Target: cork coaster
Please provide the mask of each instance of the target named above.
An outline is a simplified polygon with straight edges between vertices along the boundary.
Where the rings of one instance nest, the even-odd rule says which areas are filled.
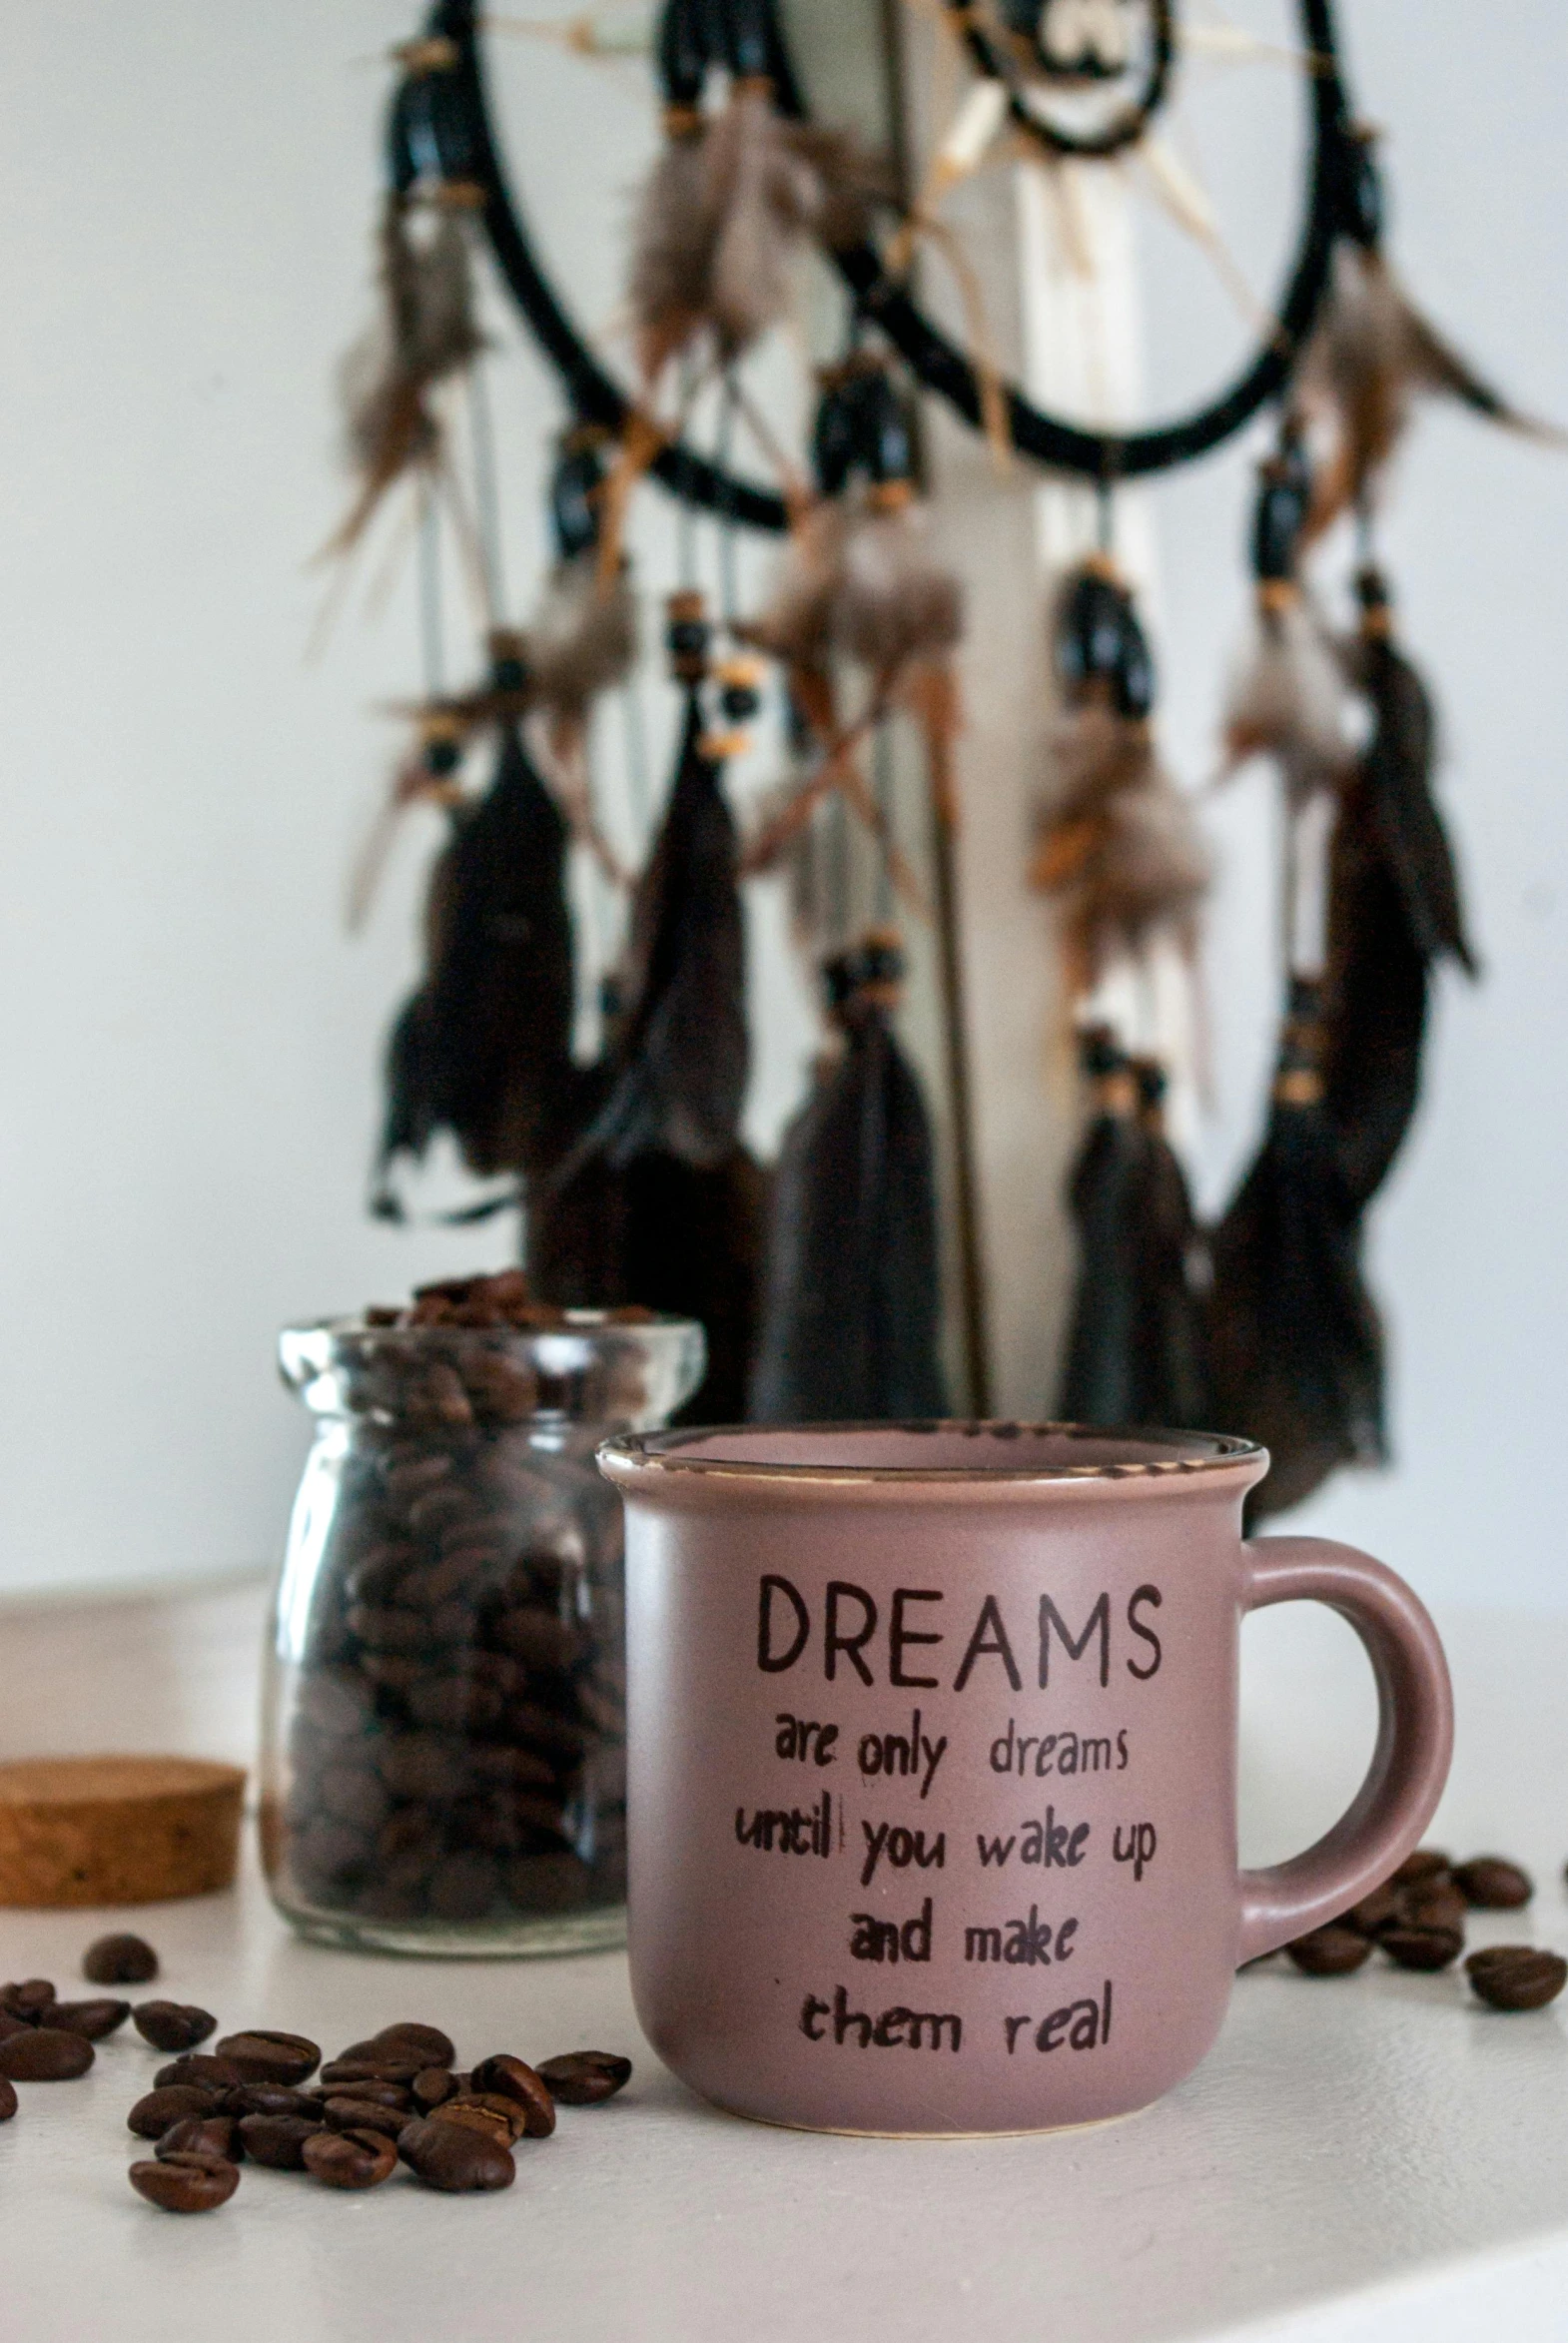
[[[162,1902],[212,1893],[232,1886],[236,1874],[245,1772],[232,1766],[178,1758],[97,1756],[74,1759],[39,1759],[0,1764],[0,1906],[61,1909]]]

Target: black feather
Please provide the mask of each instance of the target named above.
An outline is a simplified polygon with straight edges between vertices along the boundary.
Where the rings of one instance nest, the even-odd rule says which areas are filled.
[[[426,907],[426,976],[395,1025],[388,1056],[388,1104],[382,1168],[400,1150],[418,1156],[438,1128],[452,1131],[471,1170],[484,1174],[511,1169],[533,1176],[557,1161],[569,1139],[576,1079],[570,1056],[574,995],[571,922],[564,888],[567,830],[556,806],[527,758],[515,725],[503,726],[495,775],[479,803],[454,813],[452,835],[432,873]]]
[[[1363,679],[1373,712],[1373,729],[1363,765],[1370,805],[1390,868],[1400,886],[1414,938],[1428,964],[1449,956],[1473,977],[1478,968],[1466,936],[1455,859],[1431,790],[1435,750],[1435,721],[1430,699],[1414,667],[1385,635],[1365,643]]]
[[[700,702],[694,691],[689,698],[679,766],[655,851],[634,902],[628,966],[627,1011],[605,1100],[577,1151],[622,1167],[643,1154],[662,1152],[697,1169],[717,1169],[733,1155],[749,1072],[743,919],[737,884],[737,833],[720,785],[721,767],[703,750]]]
[[[1098,1029],[1084,1036],[1081,1064],[1094,1085],[1094,1110],[1069,1179],[1068,1204],[1078,1232],[1078,1272],[1067,1341],[1058,1412],[1065,1421],[1103,1425],[1130,1425],[1140,1420],[1139,1385],[1135,1362],[1138,1338],[1141,1258],[1140,1217],[1146,1152],[1137,1117],[1137,1088],[1125,1055],[1108,1032]]]
[[[1322,1095],[1319,988],[1295,981],[1267,1132],[1258,1156],[1213,1237],[1209,1351],[1220,1427],[1266,1445],[1272,1465],[1250,1504],[1255,1517],[1277,1513],[1303,1500],[1339,1465],[1384,1462],[1382,1334],[1377,1312],[1363,1281],[1360,1262],[1361,1221]]]
[[[1197,1279],[1206,1268],[1206,1251],[1196,1223],[1185,1174],[1165,1131],[1163,1105],[1167,1084],[1161,1067],[1142,1060],[1135,1067],[1140,1090],[1142,1157],[1135,1195],[1135,1305],[1132,1348],[1133,1394],[1129,1421],[1174,1428],[1204,1429],[1214,1421],[1202,1297]]]
[[[922,1089],[891,1031],[888,986],[874,979],[838,1002],[835,1016],[845,1035],[844,1054],[819,1074],[813,1094],[787,1133],[775,1178],[762,1336],[751,1391],[751,1413],[762,1422],[940,1418],[948,1405],[939,1359],[940,1275],[933,1142]]]
[[[1429,993],[1428,965],[1411,927],[1405,896],[1388,862],[1364,777],[1356,776],[1342,794],[1330,855],[1327,988],[1329,1007],[1324,1068],[1325,1108],[1337,1137],[1340,1164],[1348,1190],[1358,1203],[1365,1204],[1385,1180],[1418,1106]]]

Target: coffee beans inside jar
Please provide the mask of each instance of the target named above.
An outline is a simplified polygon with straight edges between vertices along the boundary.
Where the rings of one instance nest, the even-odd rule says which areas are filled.
[[[263,1802],[263,1854],[275,1900],[307,1933],[397,1949],[436,1945],[550,1950],[617,1942],[622,1933],[625,1874],[624,1610],[620,1502],[595,1469],[594,1450],[611,1429],[662,1422],[701,1375],[701,1331],[640,1313],[569,1313],[532,1306],[519,1272],[423,1288],[410,1307],[285,1335],[284,1372],[322,1421],[298,1509],[274,1641]]]

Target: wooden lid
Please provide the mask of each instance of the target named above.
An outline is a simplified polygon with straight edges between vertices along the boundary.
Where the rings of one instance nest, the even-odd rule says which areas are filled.
[[[236,1876],[245,1773],[240,1767],[175,1757],[103,1755],[69,1759],[33,1759],[0,1764],[0,1906],[71,1909],[168,1901],[226,1889]]]

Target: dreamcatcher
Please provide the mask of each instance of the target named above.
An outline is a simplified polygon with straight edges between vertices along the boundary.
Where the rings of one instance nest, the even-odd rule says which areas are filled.
[[[1057,689],[1029,873],[1055,914],[1089,1108],[1070,1197],[1081,1253],[1061,1398],[1067,1415],[1255,1431],[1275,1454],[1265,1505],[1291,1503],[1338,1463],[1382,1455],[1381,1333],[1359,1269],[1361,1219],[1413,1116],[1433,966],[1472,963],[1432,781],[1433,713],[1395,635],[1371,533],[1386,464],[1419,396],[1446,393],[1491,419],[1536,432],[1421,319],[1385,257],[1377,157],[1344,89],[1329,0],[1298,0],[1300,81],[1312,130],[1301,229],[1283,293],[1235,380],[1191,413],[1147,429],[1098,429],[1047,411],[1002,380],[986,355],[961,244],[940,215],[949,189],[1023,145],[1053,168],[1143,168],[1165,207],[1229,270],[1205,197],[1163,138],[1162,115],[1185,55],[1262,46],[1165,0],[930,0],[969,78],[918,190],[808,109],[772,0],[665,0],[651,41],[665,140],[638,209],[626,282],[633,365],[621,379],[593,353],[536,259],[492,134],[474,0],[440,0],[397,60],[382,238],[382,316],[345,382],[356,489],[334,549],[352,554],[380,506],[408,488],[425,550],[444,531],[471,577],[488,647],[478,687],[443,691],[426,589],[426,683],[358,892],[363,900],[396,809],[426,799],[450,827],[429,883],[425,972],[392,1031],[379,1205],[398,1210],[397,1168],[447,1130],[473,1172],[502,1175],[525,1203],[529,1273],[549,1299],[690,1309],[708,1324],[713,1373],[695,1408],[703,1417],[935,1413],[944,1404],[937,1191],[954,1200],[963,1384],[983,1411],[987,1373],[954,854],[961,585],[930,553],[919,491],[915,396],[937,394],[1003,451],[1096,486],[1102,545],[1056,584],[1048,613]],[[1254,627],[1225,706],[1228,763],[1265,757],[1281,777],[1291,910],[1286,1015],[1263,1149],[1215,1230],[1199,1229],[1171,1136],[1156,968],[1194,970],[1210,868],[1192,798],[1165,770],[1158,739],[1156,666],[1133,584],[1113,557],[1117,489],[1214,448],[1270,408],[1253,531]],[[626,516],[646,480],[717,535],[718,607],[697,586],[689,516],[665,634],[681,712],[669,786],[641,872],[624,867],[595,797],[594,705],[631,691],[638,635]],[[481,247],[558,376],[568,410],[550,481],[556,562],[537,610],[519,625],[503,609],[473,270]],[[823,975],[824,1049],[771,1186],[739,1136],[750,1053],[741,888],[760,873],[784,874],[797,946]],[[748,389],[745,358],[791,311],[805,252],[821,256],[843,286],[842,340],[820,365],[809,457],[793,457]],[[627,900],[625,941],[603,983],[597,1053],[573,1053],[577,944],[565,899],[573,850]],[[906,957],[893,922],[928,944],[942,1010],[941,1133],[895,1028]],[[1347,510],[1363,535],[1356,623],[1337,632],[1306,569],[1314,546]],[[948,255],[975,328],[966,352],[920,306],[910,263],[924,240]],[[727,777],[761,721],[785,770],[741,818]],[[742,599],[733,547],[743,529],[781,540],[770,585]],[[912,854],[893,774],[916,758],[926,832]],[[467,386],[467,478],[451,417]],[[763,460],[759,479],[734,460],[742,431]],[[481,738],[492,744],[488,779],[468,778]]]

